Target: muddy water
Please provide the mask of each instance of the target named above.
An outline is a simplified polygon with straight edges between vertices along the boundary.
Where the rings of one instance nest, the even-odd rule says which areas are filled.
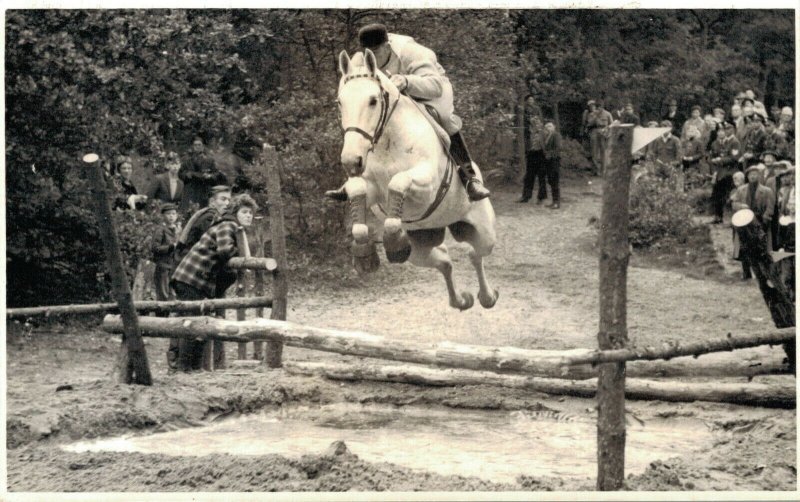
[[[497,482],[513,482],[519,474],[568,477],[594,477],[596,473],[596,423],[590,416],[572,416],[549,412],[463,410],[406,406],[338,404],[322,406],[292,406],[242,417],[224,419],[207,426],[136,437],[129,436],[76,443],[63,447],[70,451],[113,451],[153,453],[181,456],[197,456],[215,453],[242,455],[278,454],[289,457],[322,452],[335,440],[343,440],[351,451],[366,461],[392,463],[412,468],[424,469],[445,475],[475,476]],[[627,426],[626,474],[639,474],[654,460],[686,455],[711,443],[711,433],[702,421],[687,419],[659,419],[641,423],[635,420]]]

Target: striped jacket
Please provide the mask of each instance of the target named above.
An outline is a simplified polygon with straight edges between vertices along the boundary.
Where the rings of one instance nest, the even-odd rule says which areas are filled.
[[[181,282],[202,291],[210,298],[221,292],[216,289],[227,289],[235,280],[235,275],[225,268],[228,260],[238,255],[237,238],[237,231],[241,228],[232,216],[226,216],[208,230],[183,258],[180,262],[172,276],[171,282]],[[231,275],[234,280],[228,280]]]

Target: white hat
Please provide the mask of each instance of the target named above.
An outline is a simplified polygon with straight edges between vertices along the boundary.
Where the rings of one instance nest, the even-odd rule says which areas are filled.
[[[787,106],[786,106],[781,109],[781,114],[786,115],[793,116],[793,112],[791,107]]]

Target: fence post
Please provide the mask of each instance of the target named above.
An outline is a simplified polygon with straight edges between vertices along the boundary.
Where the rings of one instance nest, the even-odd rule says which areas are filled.
[[[626,311],[626,286],[629,255],[628,220],[631,156],[633,136],[633,125],[609,127],[609,141],[605,152],[604,183],[601,218],[599,271],[600,281],[600,320],[598,340],[600,350],[620,349],[625,347],[627,340]],[[600,364],[597,396],[598,410],[597,433],[597,454],[598,464],[597,489],[601,491],[619,490],[624,483],[625,423],[625,362]]]
[[[124,332],[115,370],[117,382],[129,384],[153,385],[147,356],[138,326],[138,318],[135,310],[127,275],[125,271],[117,233],[113,223],[111,209],[107,194],[107,186],[103,168],[96,154],[91,153],[83,156],[83,162],[87,164],[89,180],[101,237],[112,282],[113,297],[118,304],[124,327]]]
[[[278,320],[286,320],[288,287],[287,276],[288,263],[286,249],[284,218],[279,170],[280,160],[273,146],[266,145],[263,152],[263,167],[266,171],[267,187],[269,205],[272,253],[277,263],[277,268],[273,273],[273,305],[271,311],[271,319]],[[275,341],[268,341],[265,360],[269,368],[278,368],[282,366],[283,343]]]

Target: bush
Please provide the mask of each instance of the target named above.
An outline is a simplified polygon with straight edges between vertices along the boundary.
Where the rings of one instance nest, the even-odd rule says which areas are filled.
[[[662,178],[657,176],[643,175],[631,185],[630,207],[629,238],[632,245],[637,248],[647,248],[664,239],[673,239],[684,242],[690,234],[693,227],[692,217],[694,210],[686,194],[675,189],[676,177]]]
[[[582,171],[588,171],[592,169],[592,165],[583,147],[579,141],[568,137],[562,137],[561,154],[561,165],[563,169]]]

